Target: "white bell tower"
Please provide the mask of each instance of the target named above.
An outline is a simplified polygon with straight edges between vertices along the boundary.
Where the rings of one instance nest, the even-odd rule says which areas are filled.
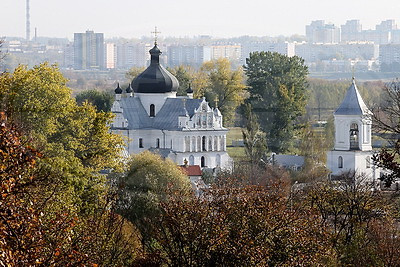
[[[348,172],[354,172],[367,175],[370,180],[375,179],[375,168],[373,168],[372,159],[371,127],[372,123],[371,117],[372,113],[365,104],[361,96],[358,91],[354,78],[342,102],[334,114],[335,134],[335,141],[334,150],[328,152],[327,159],[327,166],[331,171],[331,177],[334,178]]]

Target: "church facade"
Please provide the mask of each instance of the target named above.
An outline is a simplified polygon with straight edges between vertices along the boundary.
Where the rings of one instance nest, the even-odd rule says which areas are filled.
[[[327,165],[331,172],[331,179],[346,173],[353,172],[359,175],[365,175],[367,180],[376,182],[380,175],[372,162],[372,157],[374,153],[372,149],[371,136],[372,121],[371,118],[371,112],[365,104],[357,88],[354,77],[352,83],[348,89],[344,99],[334,114],[335,134],[335,140],[334,149],[328,152],[327,159]]]
[[[127,137],[126,152],[130,154],[136,154],[148,150],[158,153],[164,157],[169,158],[179,165],[198,165],[204,168],[231,168],[232,160],[226,151],[226,136],[228,129],[224,128],[222,122],[222,116],[218,108],[211,108],[205,98],[201,99],[193,99],[193,92],[190,87],[187,92],[187,96],[181,97],[176,96],[176,92],[179,86],[178,80],[160,64],[159,59],[161,52],[156,44],[150,51],[151,57],[150,66],[142,73],[136,77],[124,92],[119,85],[115,90],[115,99],[111,111],[116,115],[110,129],[114,132]]]

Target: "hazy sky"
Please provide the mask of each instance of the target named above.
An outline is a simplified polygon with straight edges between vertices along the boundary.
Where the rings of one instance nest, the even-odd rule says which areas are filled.
[[[364,29],[372,28],[382,20],[387,19],[396,19],[400,25],[400,0],[382,0],[378,1],[366,0],[277,0],[273,1],[261,0],[153,0],[146,1],[126,0],[30,0],[31,12],[31,36],[33,36],[34,28],[38,27],[38,36],[61,37],[67,37],[72,39],[74,32],[82,32],[88,29],[105,33],[106,38],[119,36],[128,38],[149,35],[157,24],[162,36],[174,36],[179,37],[199,35],[211,35],[215,37],[228,37],[245,35],[270,36],[300,34],[305,34],[305,25],[309,24],[312,20],[323,19],[328,22],[332,22],[339,26],[349,19],[360,19]],[[25,36],[25,0],[1,0],[0,9],[0,36]]]

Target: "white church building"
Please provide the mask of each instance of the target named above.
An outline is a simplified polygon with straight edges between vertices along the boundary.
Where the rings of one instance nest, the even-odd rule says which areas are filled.
[[[178,80],[160,64],[159,58],[161,53],[156,43],[150,51],[151,59],[149,67],[142,73],[136,77],[124,92],[119,85],[115,90],[115,100],[111,111],[116,115],[110,129],[114,132],[127,137],[126,152],[130,154],[136,154],[148,150],[161,154],[165,158],[169,158],[179,165],[198,165],[204,168],[230,168],[233,162],[226,151],[226,135],[228,130],[223,127],[221,114],[218,108],[211,108],[205,98],[201,99],[193,99],[193,92],[190,87],[187,91],[187,96],[181,97],[176,96],[176,92],[179,86]]]
[[[371,139],[371,128],[372,124],[371,115],[372,114],[364,102],[357,88],[354,77],[352,83],[348,89],[343,101],[334,113],[335,135],[335,140],[334,149],[328,152],[327,159],[327,166],[331,171],[331,178],[338,177],[343,174],[354,172],[359,175],[364,174],[370,182],[377,181],[380,175],[378,171],[373,164],[372,159],[373,153]]]

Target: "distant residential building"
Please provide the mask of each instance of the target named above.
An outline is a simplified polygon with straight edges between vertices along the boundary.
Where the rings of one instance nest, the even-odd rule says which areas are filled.
[[[312,21],[311,24],[306,26],[306,35],[308,42],[312,43],[333,44],[340,43],[340,28],[337,27],[333,24],[325,24],[325,20],[319,20],[315,21]]]
[[[397,24],[396,26],[395,20],[392,19],[383,21],[378,25],[376,25],[376,30],[379,31],[383,32],[384,31],[389,31],[396,30],[397,28]]]
[[[341,42],[372,42],[376,44],[400,43],[400,33],[397,28],[395,20],[386,20],[377,25],[374,30],[363,30],[359,20],[348,20],[345,25],[341,25]]]
[[[381,71],[400,71],[400,44],[388,44],[386,45],[381,45],[380,48],[380,55],[379,59],[381,68]]]
[[[341,41],[344,42],[356,42],[360,40],[360,38],[362,30],[362,25],[361,25],[359,20],[347,20],[345,25],[342,25],[341,28]]]
[[[337,44],[315,44],[301,43],[296,45],[295,50],[297,56],[304,58],[306,62],[315,62],[323,60],[344,60],[353,59],[368,60],[377,59],[379,55],[379,46],[372,43],[359,43]]]
[[[167,55],[168,61],[168,66],[172,67],[182,65],[188,65],[197,67],[204,63],[204,62],[208,61],[212,59],[212,49],[210,46],[194,45],[172,45],[168,47],[168,51]]]
[[[366,31],[362,31],[361,34],[360,41],[372,42],[375,44],[379,44],[379,45],[383,44],[387,44],[391,42],[391,31],[386,31],[368,30],[364,30]]]
[[[125,42],[125,43],[117,45],[117,67],[120,69],[129,69],[133,67],[146,67],[149,60],[149,56],[148,51],[151,47],[149,44],[141,43]]]
[[[93,31],[87,31],[84,33],[74,33],[74,69],[80,70],[91,69],[105,69],[105,62],[104,33],[96,33]]]
[[[66,68],[70,69],[74,68],[74,44],[72,43],[68,43],[64,48],[64,62],[63,67]]]
[[[117,54],[116,49],[116,45],[113,43],[106,43],[106,68],[108,69],[112,69],[116,68]]]
[[[255,52],[267,51],[272,52],[276,52],[291,57],[295,55],[295,43],[285,42],[249,42],[251,43],[246,43],[242,44],[242,61],[243,65],[245,63],[245,59],[249,57],[250,53]]]
[[[230,60],[230,61],[234,61],[238,62],[241,58],[241,45],[236,44],[234,45],[215,45],[211,46],[212,51],[211,58],[212,59],[226,58]]]

